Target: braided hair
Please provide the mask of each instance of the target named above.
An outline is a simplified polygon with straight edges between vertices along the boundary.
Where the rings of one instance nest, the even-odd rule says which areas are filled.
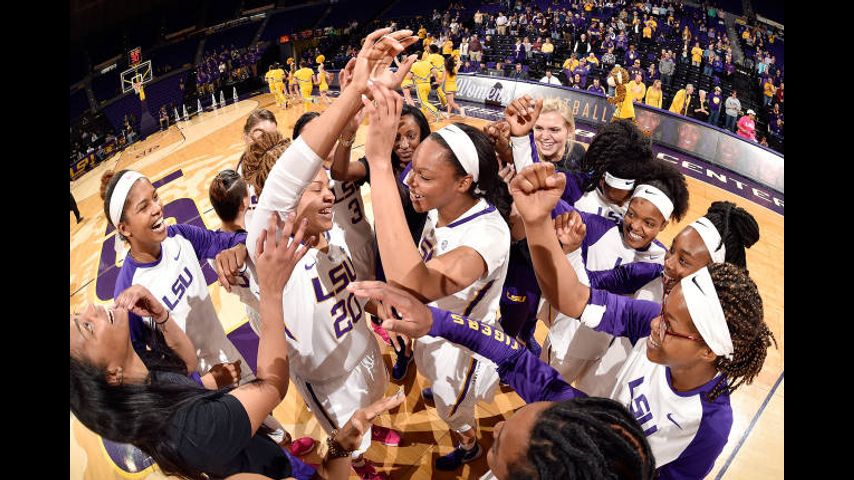
[[[768,348],[773,340],[776,349],[776,339],[764,321],[763,304],[756,285],[744,269],[728,263],[709,264],[708,269],[721,304],[732,340],[734,352],[731,360],[719,355],[715,362],[715,367],[722,375],[721,379],[709,393],[709,400],[714,401],[720,394],[730,394],[742,384],[750,384],[760,372],[764,363]]]
[[[509,466],[510,478],[523,480],[614,479],[648,480],[653,478],[655,470],[655,460],[649,444],[638,422],[619,402],[607,398],[587,397],[558,402],[543,411],[532,428],[530,441],[524,466],[517,463]]]
[[[648,168],[653,158],[650,138],[645,136],[633,123],[627,120],[616,120],[601,127],[587,149],[584,155],[578,163],[577,171],[586,175],[585,181],[582,185],[582,191],[587,192],[592,191],[599,183],[606,171],[619,178],[636,179],[640,178]]]
[[[759,226],[755,218],[747,211],[731,202],[725,201],[717,201],[712,203],[705,215],[718,231],[722,238],[721,240],[726,249],[725,262],[747,269],[745,248],[749,248],[759,240]]]
[[[282,136],[280,132],[277,131],[273,132],[263,132],[258,139],[248,146],[241,157],[240,163],[243,176],[248,184],[253,186],[257,196],[261,194],[266,179],[270,171],[278,159],[291,144],[291,140]]]

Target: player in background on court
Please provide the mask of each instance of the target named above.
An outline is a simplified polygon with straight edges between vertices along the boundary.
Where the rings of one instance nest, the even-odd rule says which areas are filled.
[[[462,118],[466,117],[463,107],[456,103],[454,99],[456,93],[458,89],[456,82],[460,64],[459,59],[458,50],[456,55],[450,55],[445,58],[444,63],[444,68],[445,74],[442,83],[441,89],[446,94],[447,102],[447,112],[449,119],[452,114],[453,109],[458,110]]]
[[[285,73],[278,63],[273,63],[265,76],[265,80],[267,81],[271,93],[273,93],[277,104],[280,108],[287,108],[287,99],[283,91]]]
[[[360,110],[362,94],[370,94],[367,87],[370,76],[374,83],[383,82],[393,89],[398,87],[415,58],[410,56],[396,75],[385,70],[395,56],[418,39],[407,30],[390,33],[390,29],[381,29],[368,36],[357,58],[351,60],[353,79],[337,100],[306,128],[269,171],[262,186],[256,185],[261,194],[249,227],[249,242],[254,241],[263,229],[259,219],[276,211],[281,215],[295,211],[298,219],[307,223],[308,234],[317,237],[318,242],[302,259],[284,290],[283,300],[295,320],[286,326],[291,378],[323,428],[329,434],[348,420],[355,410],[382,396],[388,383],[388,376],[376,341],[364,318],[362,302],[345,290],[346,285],[355,279],[355,271],[342,235],[332,228],[332,212],[334,200],[322,162],[329,154],[345,125]],[[390,429],[373,428],[354,453],[354,468],[362,478],[384,478],[361,456],[372,439],[395,445],[401,437]],[[249,246],[250,258],[255,256],[254,248]]]
[[[444,81],[445,69],[445,58],[440,53],[439,46],[435,44],[432,44],[428,46],[429,51],[428,60],[435,69],[436,71],[436,77],[437,83],[436,88],[436,92],[440,102],[441,108],[445,108],[447,105],[447,99],[442,87]]]
[[[291,100],[291,102],[297,104],[302,103],[302,99],[300,95],[299,90],[298,83],[295,76],[296,69],[296,65],[295,61],[293,57],[289,57],[287,61],[289,68],[287,77],[288,81],[287,88],[288,95]]]
[[[494,147],[488,137],[479,130],[464,124],[452,124],[430,135],[415,151],[407,179],[414,210],[429,213],[418,245],[409,242],[406,221],[391,163],[391,155],[403,105],[402,97],[382,86],[371,85],[373,102],[362,100],[371,118],[365,152],[371,169],[372,203],[383,207],[374,209],[375,229],[386,278],[419,296],[423,300],[455,312],[482,316],[486,322],[494,325],[501,289],[506,275],[510,236],[506,220],[510,205],[505,186],[499,176]],[[491,400],[498,378],[493,365],[475,358],[467,351],[438,338],[424,337],[416,342],[414,354],[419,372],[432,382],[431,388],[421,392],[426,400],[433,398],[439,415],[457,435],[460,443],[452,452],[437,459],[436,469],[453,471],[481,456],[484,449],[478,444],[474,406],[478,400]]]
[[[401,85],[401,90],[407,105],[415,106],[415,102],[412,98],[411,90],[413,89],[414,85],[411,71],[406,76]],[[395,63],[398,68],[400,67],[400,61],[396,56]],[[339,81],[340,84],[340,78]]]
[[[299,64],[301,68],[294,72],[294,77],[298,84],[300,95],[304,103],[306,110],[308,107],[308,103],[314,103],[314,99],[312,96],[314,72],[308,65],[307,60],[300,60]]]
[[[325,57],[324,55],[320,55],[316,58],[318,65],[318,71],[313,80],[314,84],[318,86],[319,94],[324,103],[331,104],[331,99],[329,99],[327,93],[329,89],[328,83],[332,78],[332,74],[326,72],[324,65]]]
[[[415,87],[417,97],[419,101],[421,110],[427,118],[431,119],[432,122],[438,122],[441,118],[439,111],[429,100],[429,96],[431,91],[431,77],[438,77],[438,73],[433,65],[428,59],[428,55],[426,51],[421,56],[419,61],[415,62],[411,69],[411,74]]]

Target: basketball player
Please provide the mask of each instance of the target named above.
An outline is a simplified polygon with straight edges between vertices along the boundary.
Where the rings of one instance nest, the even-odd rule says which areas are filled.
[[[314,72],[308,65],[307,60],[299,60],[300,68],[294,72],[294,77],[298,83],[299,91],[303,101],[306,103],[306,109],[308,102],[315,102],[312,96]]]
[[[436,91],[442,108],[447,107],[447,98],[442,88],[445,72],[445,58],[440,53],[439,47],[435,43],[428,46],[430,54],[428,55],[428,59],[436,71],[436,81],[437,79]]]
[[[357,113],[361,105],[361,95],[369,93],[367,87],[369,76],[374,76],[373,83],[384,82],[393,89],[397,87],[415,59],[411,56],[396,74],[385,71],[395,55],[418,39],[405,30],[392,33],[386,28],[374,32],[367,37],[357,58],[353,60],[353,79],[335,102],[307,127],[270,170],[262,186],[256,185],[261,194],[249,226],[249,241],[253,242],[263,228],[261,219],[273,212],[285,213],[295,210],[298,220],[307,224],[307,231],[318,239],[318,243],[303,257],[285,288],[283,300],[294,319],[287,324],[291,378],[323,428],[328,434],[345,423],[355,410],[382,396],[388,383],[388,377],[376,342],[364,319],[362,302],[345,290],[346,285],[355,279],[355,271],[341,232],[332,228],[332,211],[335,198],[329,188],[327,175],[321,166],[347,122]],[[372,438],[393,445],[399,443],[399,434],[388,429],[373,428],[370,436],[366,435],[353,455],[356,459],[353,467],[362,478],[383,478],[362,455]],[[249,246],[250,258],[255,256],[254,248]]]
[[[429,102],[429,97],[431,89],[431,77],[438,78],[438,74],[432,63],[428,60],[425,52],[419,61],[415,62],[411,69],[411,73],[422,112],[435,123],[441,119],[439,111],[433,104]]]
[[[402,97],[380,85],[370,85],[374,103],[362,100],[370,117],[366,153],[371,172],[373,204],[383,206],[374,210],[376,235],[387,279],[413,292],[424,300],[452,311],[483,316],[488,323],[494,324],[500,294],[507,269],[506,263],[510,240],[509,230],[505,219],[510,207],[505,187],[497,173],[495,151],[488,137],[479,130],[464,124],[453,124],[432,134],[415,149],[407,181],[414,210],[429,213],[418,246],[408,241],[407,226],[392,167],[391,156],[403,102]],[[476,359],[469,352],[438,338],[426,337],[415,343],[415,359],[417,368],[433,385],[422,394],[428,399],[433,398],[439,415],[459,437],[460,443],[452,452],[437,459],[435,468],[452,472],[483,454],[477,438],[474,404],[481,399],[491,399],[498,377],[492,365]]]

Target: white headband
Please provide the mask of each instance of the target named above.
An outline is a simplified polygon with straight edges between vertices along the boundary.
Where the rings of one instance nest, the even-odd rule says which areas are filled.
[[[475,145],[467,134],[455,125],[451,124],[436,132],[444,139],[459,161],[466,173],[472,176],[472,180],[476,183],[479,177],[479,157]]]
[[[726,249],[722,241],[722,237],[712,222],[707,217],[701,217],[689,226],[695,229],[702,239],[714,263],[725,263]]]
[[[635,179],[622,179],[612,175],[606,171],[604,177],[605,183],[614,188],[622,190],[631,190],[635,185]]]
[[[116,228],[119,224],[124,205],[130,190],[135,182],[141,178],[146,178],[141,173],[131,170],[121,176],[114,187],[110,202],[109,212],[111,221]]]
[[[706,343],[715,354],[731,359],[734,351],[732,341],[723,310],[707,267],[700,270],[684,278],[680,282],[684,299],[694,324]]]
[[[647,200],[654,204],[664,217],[665,221],[669,220],[674,208],[672,201],[659,189],[653,186],[646,184],[642,184],[636,188],[632,197],[633,198],[639,197]]]

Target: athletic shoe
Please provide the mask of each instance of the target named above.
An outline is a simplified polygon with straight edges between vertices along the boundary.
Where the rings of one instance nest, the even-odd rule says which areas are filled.
[[[421,394],[421,395],[425,403],[426,404],[430,406],[435,406],[435,403],[433,393],[431,388],[429,387],[422,389]]]
[[[364,458],[364,464],[358,467],[354,465],[352,467],[355,472],[356,472],[360,479],[367,480],[388,480],[385,474],[376,471],[372,463],[368,460]]]
[[[387,446],[399,446],[402,436],[396,431],[389,428],[376,425],[371,426],[371,440]]]
[[[406,356],[405,349],[403,353],[398,353],[396,361],[392,371],[392,378],[397,381],[404,379],[408,373],[409,367],[412,363],[413,355]]]
[[[301,437],[292,442],[288,447],[289,450],[292,455],[297,457],[306,455],[314,451],[317,446],[318,442],[314,439],[310,437]]]
[[[450,453],[444,456],[440,457],[436,460],[436,469],[444,471],[453,471],[459,469],[463,464],[468,463],[479,458],[482,454],[482,449],[478,443],[475,443],[475,446],[470,450],[465,450],[461,445],[456,448]]]

